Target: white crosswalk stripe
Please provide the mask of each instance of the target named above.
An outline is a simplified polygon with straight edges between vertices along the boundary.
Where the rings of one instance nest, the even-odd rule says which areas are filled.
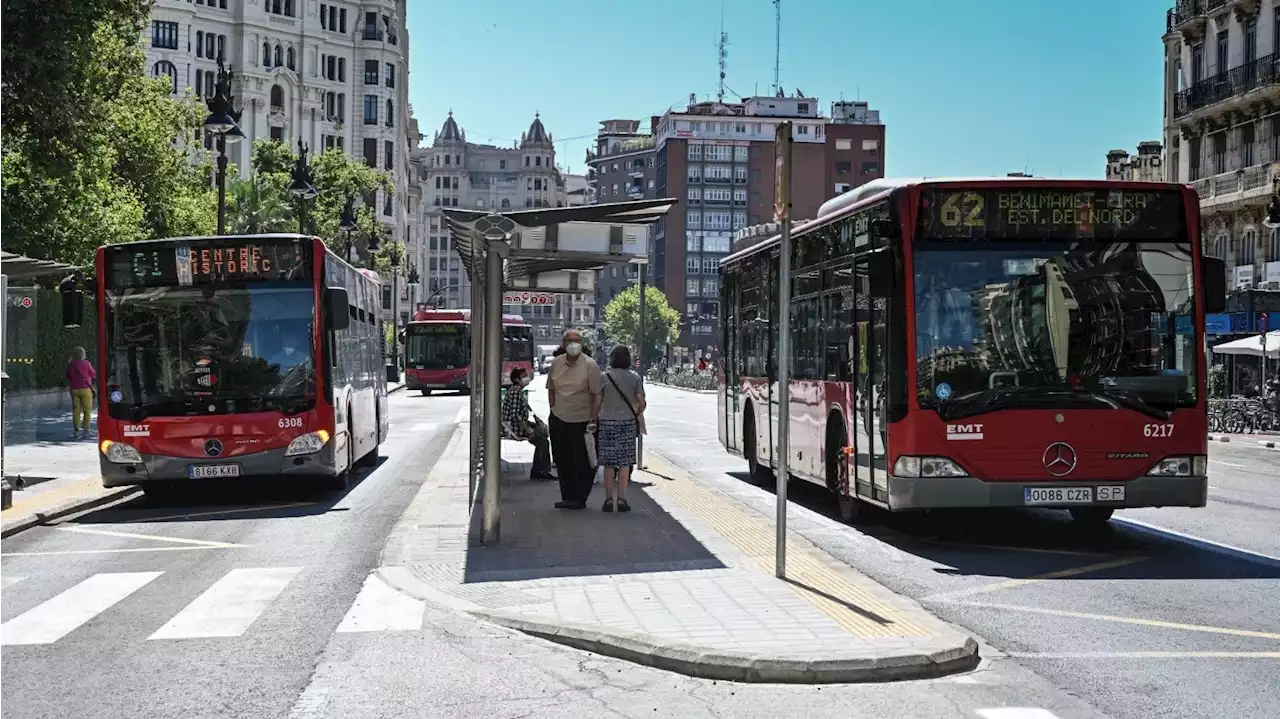
[[[133,573],[107,573],[94,575],[65,591],[0,626],[0,645],[33,645],[53,643],[160,576],[162,572],[137,572]]]
[[[351,607],[337,629],[338,633],[417,630],[421,628],[425,609],[425,602],[402,594],[393,589],[376,575],[371,574],[366,580]]]
[[[978,709],[977,714],[984,719],[1058,719],[1055,714],[1047,710],[1040,708],[1003,707],[997,708]]]
[[[233,569],[150,636],[150,640],[226,637],[240,636],[285,588],[301,569],[297,567],[281,568]]]

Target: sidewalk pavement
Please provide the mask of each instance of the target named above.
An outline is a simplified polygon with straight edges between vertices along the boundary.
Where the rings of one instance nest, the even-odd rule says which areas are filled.
[[[638,472],[629,494],[631,513],[602,513],[603,490],[594,491],[586,511],[555,510],[559,484],[527,480],[531,446],[503,441],[502,536],[498,546],[478,545],[478,513],[468,510],[468,424],[462,424],[389,538],[378,571],[383,580],[401,592],[554,642],[698,677],[753,682],[838,683],[931,677],[973,669],[980,661],[976,642],[928,613],[914,601],[894,594],[792,533],[788,537],[788,580],[773,576],[774,522],[649,453],[649,472]]]
[[[1280,449],[1280,434],[1265,432],[1252,434],[1242,434],[1208,433],[1208,440],[1226,443],[1242,443],[1248,445],[1253,444],[1270,449]]]
[[[139,492],[139,487],[106,488],[102,486],[96,440],[68,440],[62,441],[28,443],[6,446],[4,450],[4,475],[13,486],[20,476],[27,483],[33,478],[44,480],[13,492],[11,507],[0,512],[0,538],[4,538],[45,522],[130,497]],[[389,385],[388,393],[404,389],[402,382]]]

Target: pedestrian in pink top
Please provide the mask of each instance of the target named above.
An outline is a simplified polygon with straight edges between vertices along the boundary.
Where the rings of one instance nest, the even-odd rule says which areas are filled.
[[[70,388],[73,412],[73,438],[88,437],[93,410],[93,403],[95,392],[94,387],[96,372],[91,362],[86,359],[86,350],[82,347],[76,345],[67,366],[66,375]]]

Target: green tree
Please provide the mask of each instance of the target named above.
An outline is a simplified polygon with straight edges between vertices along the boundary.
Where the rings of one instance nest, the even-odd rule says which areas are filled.
[[[287,176],[254,172],[247,178],[238,178],[229,182],[228,187],[227,227],[229,232],[248,234],[297,231],[297,225],[294,209],[286,201]]]
[[[668,304],[665,294],[654,286],[647,286],[645,297],[645,317],[646,359],[650,362],[660,356],[665,346],[678,340],[680,314]],[[606,334],[613,344],[626,344],[633,348],[639,346],[639,285],[632,285],[615,296],[604,309],[604,326]]]

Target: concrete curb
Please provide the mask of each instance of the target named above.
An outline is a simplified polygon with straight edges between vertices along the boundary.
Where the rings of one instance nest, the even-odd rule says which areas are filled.
[[[823,684],[880,682],[933,678],[975,669],[980,661],[977,641],[957,633],[954,641],[940,638],[922,639],[916,647],[888,649],[884,651],[824,651],[821,659],[797,655],[766,655],[743,652],[714,650],[676,642],[666,642],[649,636],[620,631],[605,631],[592,627],[565,622],[544,622],[493,610],[470,610],[473,616],[529,635],[590,652],[699,678],[754,683]]]
[[[701,390],[689,388],[653,381],[647,381],[648,384],[654,385],[677,390],[698,394],[714,394],[719,390]]]
[[[49,521],[114,502],[141,493],[141,488],[136,486],[108,489],[99,494],[68,501],[49,510],[28,515],[6,522],[0,530],[0,538],[7,538],[24,530],[47,523]]]
[[[1255,440],[1256,444],[1262,448],[1273,449],[1280,449],[1280,439],[1276,440]],[[1226,443],[1232,443],[1232,438],[1228,435],[1222,435],[1208,434],[1208,440]]]

